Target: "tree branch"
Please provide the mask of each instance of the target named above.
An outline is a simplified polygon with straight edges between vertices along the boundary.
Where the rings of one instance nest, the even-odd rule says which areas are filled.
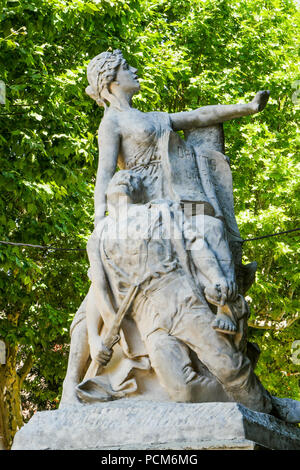
[[[18,374],[19,374],[20,380],[20,381],[19,385],[21,389],[24,380],[28,374],[32,367],[33,363],[33,356],[31,352],[30,352],[25,361],[23,365]]]
[[[281,331],[279,330],[284,330],[288,328],[295,322],[299,319],[299,314],[297,313],[296,315],[289,320],[284,320],[280,322],[275,321],[261,320],[259,324],[259,320],[255,320],[254,322],[248,321],[248,326],[258,329],[272,330]]]

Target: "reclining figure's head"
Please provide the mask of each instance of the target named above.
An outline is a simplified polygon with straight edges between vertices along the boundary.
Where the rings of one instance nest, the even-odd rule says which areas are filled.
[[[107,195],[107,200],[108,204],[118,205],[120,201],[118,200],[121,198],[126,198],[128,203],[143,203],[144,195],[144,187],[142,179],[140,176],[129,170],[119,170],[113,177],[110,182],[108,186]]]

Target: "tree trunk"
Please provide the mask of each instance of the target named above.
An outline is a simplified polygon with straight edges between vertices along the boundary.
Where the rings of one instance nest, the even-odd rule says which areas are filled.
[[[18,346],[8,347],[7,356],[6,364],[0,366],[0,429],[3,434],[3,442],[4,448],[8,449],[11,447],[15,433],[22,427],[23,421],[20,392],[21,380],[17,372],[17,354]]]
[[[3,450],[7,449],[6,448],[4,444],[4,433],[3,424],[1,408],[0,406],[0,451]],[[0,372],[1,374],[1,370]]]

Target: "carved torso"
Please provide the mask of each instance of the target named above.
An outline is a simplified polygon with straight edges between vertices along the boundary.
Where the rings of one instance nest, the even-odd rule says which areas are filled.
[[[123,169],[130,169],[139,165],[146,165],[154,161],[160,161],[162,157],[159,146],[159,140],[164,132],[172,131],[169,114],[160,112],[152,112],[144,113],[136,109],[132,108],[122,113],[122,119],[118,119],[120,133],[122,137],[121,141],[119,159]]]
[[[159,207],[151,208],[143,205],[138,207],[132,206],[127,213],[121,214],[115,219],[112,217],[108,217],[106,223],[106,227],[103,231],[101,239],[101,255],[103,264],[113,290],[116,299],[125,292],[132,283],[139,283],[144,280],[148,280],[158,277],[175,269],[177,265],[177,258],[172,247],[166,225],[162,222],[160,208]]]

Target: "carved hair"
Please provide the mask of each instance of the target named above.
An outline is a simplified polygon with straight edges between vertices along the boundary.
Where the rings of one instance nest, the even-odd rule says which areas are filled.
[[[122,64],[126,62],[120,50],[115,50],[112,52],[103,52],[92,59],[87,66],[87,76],[89,84],[85,91],[90,97],[96,101],[99,106],[107,107],[106,102],[110,103],[116,100],[110,92],[108,88],[110,83],[114,81],[116,76],[118,67]]]

